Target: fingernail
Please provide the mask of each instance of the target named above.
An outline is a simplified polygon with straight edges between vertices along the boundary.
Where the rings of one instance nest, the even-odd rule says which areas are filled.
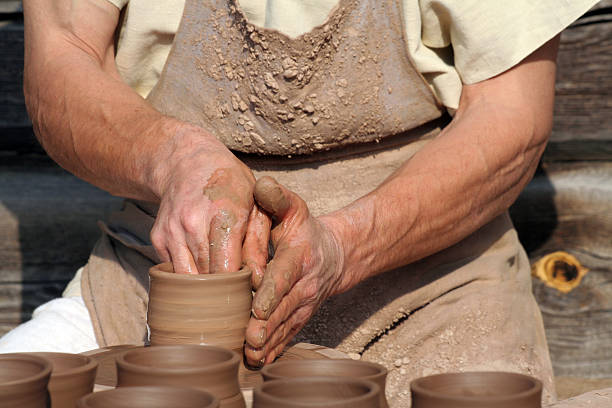
[[[262,346],[265,344],[266,331],[266,327],[262,327],[259,332],[258,336],[259,340],[259,345]]]

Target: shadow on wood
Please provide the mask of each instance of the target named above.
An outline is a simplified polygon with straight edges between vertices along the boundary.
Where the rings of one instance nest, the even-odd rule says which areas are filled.
[[[95,221],[106,217],[114,209],[118,208],[121,201],[67,173],[45,157],[5,156],[1,158],[0,176],[0,335],[9,328],[29,318],[33,309],[38,305],[61,295],[66,284],[80,266],[84,265],[95,242],[100,234]]]

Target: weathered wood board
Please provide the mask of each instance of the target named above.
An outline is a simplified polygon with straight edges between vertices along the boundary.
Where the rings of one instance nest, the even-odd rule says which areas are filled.
[[[607,0],[601,2],[585,17],[575,23],[563,32],[557,60],[558,66],[554,123],[553,132],[547,149],[544,155],[544,161],[568,161],[612,160],[612,1]]]
[[[547,163],[524,191],[511,210],[514,222],[520,237],[529,251],[532,261],[551,252],[563,250],[577,257],[580,262],[590,270],[577,288],[565,295],[534,278],[534,293],[542,311],[552,360],[556,375],[565,376],[600,378],[612,377],[612,162]]]
[[[0,13],[17,13],[22,11],[22,2],[18,0],[0,0]]]
[[[27,157],[3,155],[0,162],[0,336],[8,328],[28,319],[35,307],[58,296],[79,267],[87,261],[90,251],[100,234],[96,221],[105,217],[114,209],[119,208],[121,201],[65,172],[46,157],[34,156]]]

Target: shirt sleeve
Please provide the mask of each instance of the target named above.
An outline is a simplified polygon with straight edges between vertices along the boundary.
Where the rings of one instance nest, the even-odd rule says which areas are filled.
[[[114,5],[119,9],[121,10],[122,9],[126,6],[129,1],[130,0],[104,0]]]
[[[422,41],[425,46],[437,49],[452,46],[454,65],[463,83],[468,84],[475,83],[495,76],[511,68],[560,32],[596,4],[598,0],[465,0],[426,0],[421,2]]]

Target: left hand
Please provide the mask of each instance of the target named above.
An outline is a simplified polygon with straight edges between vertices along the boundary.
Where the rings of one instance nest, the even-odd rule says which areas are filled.
[[[253,315],[247,327],[245,353],[248,363],[253,366],[260,366],[272,362],[282,351],[286,345],[301,329],[329,296],[344,290],[343,257],[343,250],[331,227],[331,219],[316,218],[311,215],[305,202],[296,194],[288,190],[269,177],[264,177],[257,181],[254,191],[255,201],[275,219],[276,225],[271,232],[271,238],[275,253],[273,259],[267,264],[263,278],[254,275],[253,280],[256,292],[253,302]]]

